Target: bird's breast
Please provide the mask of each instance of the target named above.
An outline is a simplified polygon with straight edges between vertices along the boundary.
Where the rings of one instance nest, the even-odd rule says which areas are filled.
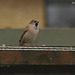
[[[25,43],[26,42],[33,42],[36,38],[38,34],[39,30],[37,27],[37,29],[33,27],[29,27],[29,29],[28,30],[24,36]]]

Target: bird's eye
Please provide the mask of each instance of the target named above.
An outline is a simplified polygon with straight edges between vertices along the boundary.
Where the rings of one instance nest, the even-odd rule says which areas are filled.
[[[36,23],[36,21],[33,22]]]

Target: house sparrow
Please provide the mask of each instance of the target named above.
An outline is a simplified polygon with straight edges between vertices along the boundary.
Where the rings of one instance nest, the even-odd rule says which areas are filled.
[[[36,38],[39,32],[39,28],[38,25],[39,21],[35,19],[36,20],[32,20],[24,30],[24,31],[21,36],[20,41],[19,39],[20,46],[23,46],[25,44],[27,47],[29,42],[33,47],[35,45],[31,43],[36,39]]]

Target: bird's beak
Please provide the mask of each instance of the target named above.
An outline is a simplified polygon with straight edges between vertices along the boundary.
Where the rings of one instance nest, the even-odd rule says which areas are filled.
[[[39,23],[39,22],[40,21],[36,22]]]

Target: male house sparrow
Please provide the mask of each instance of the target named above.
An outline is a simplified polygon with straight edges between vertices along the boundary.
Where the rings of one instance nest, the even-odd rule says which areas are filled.
[[[33,47],[35,45],[31,43],[36,39],[36,38],[39,32],[39,28],[38,25],[39,21],[35,19],[36,20],[32,20],[24,30],[24,31],[21,36],[20,41],[19,39],[20,46],[21,46],[25,45],[23,44],[28,45],[29,42]]]

